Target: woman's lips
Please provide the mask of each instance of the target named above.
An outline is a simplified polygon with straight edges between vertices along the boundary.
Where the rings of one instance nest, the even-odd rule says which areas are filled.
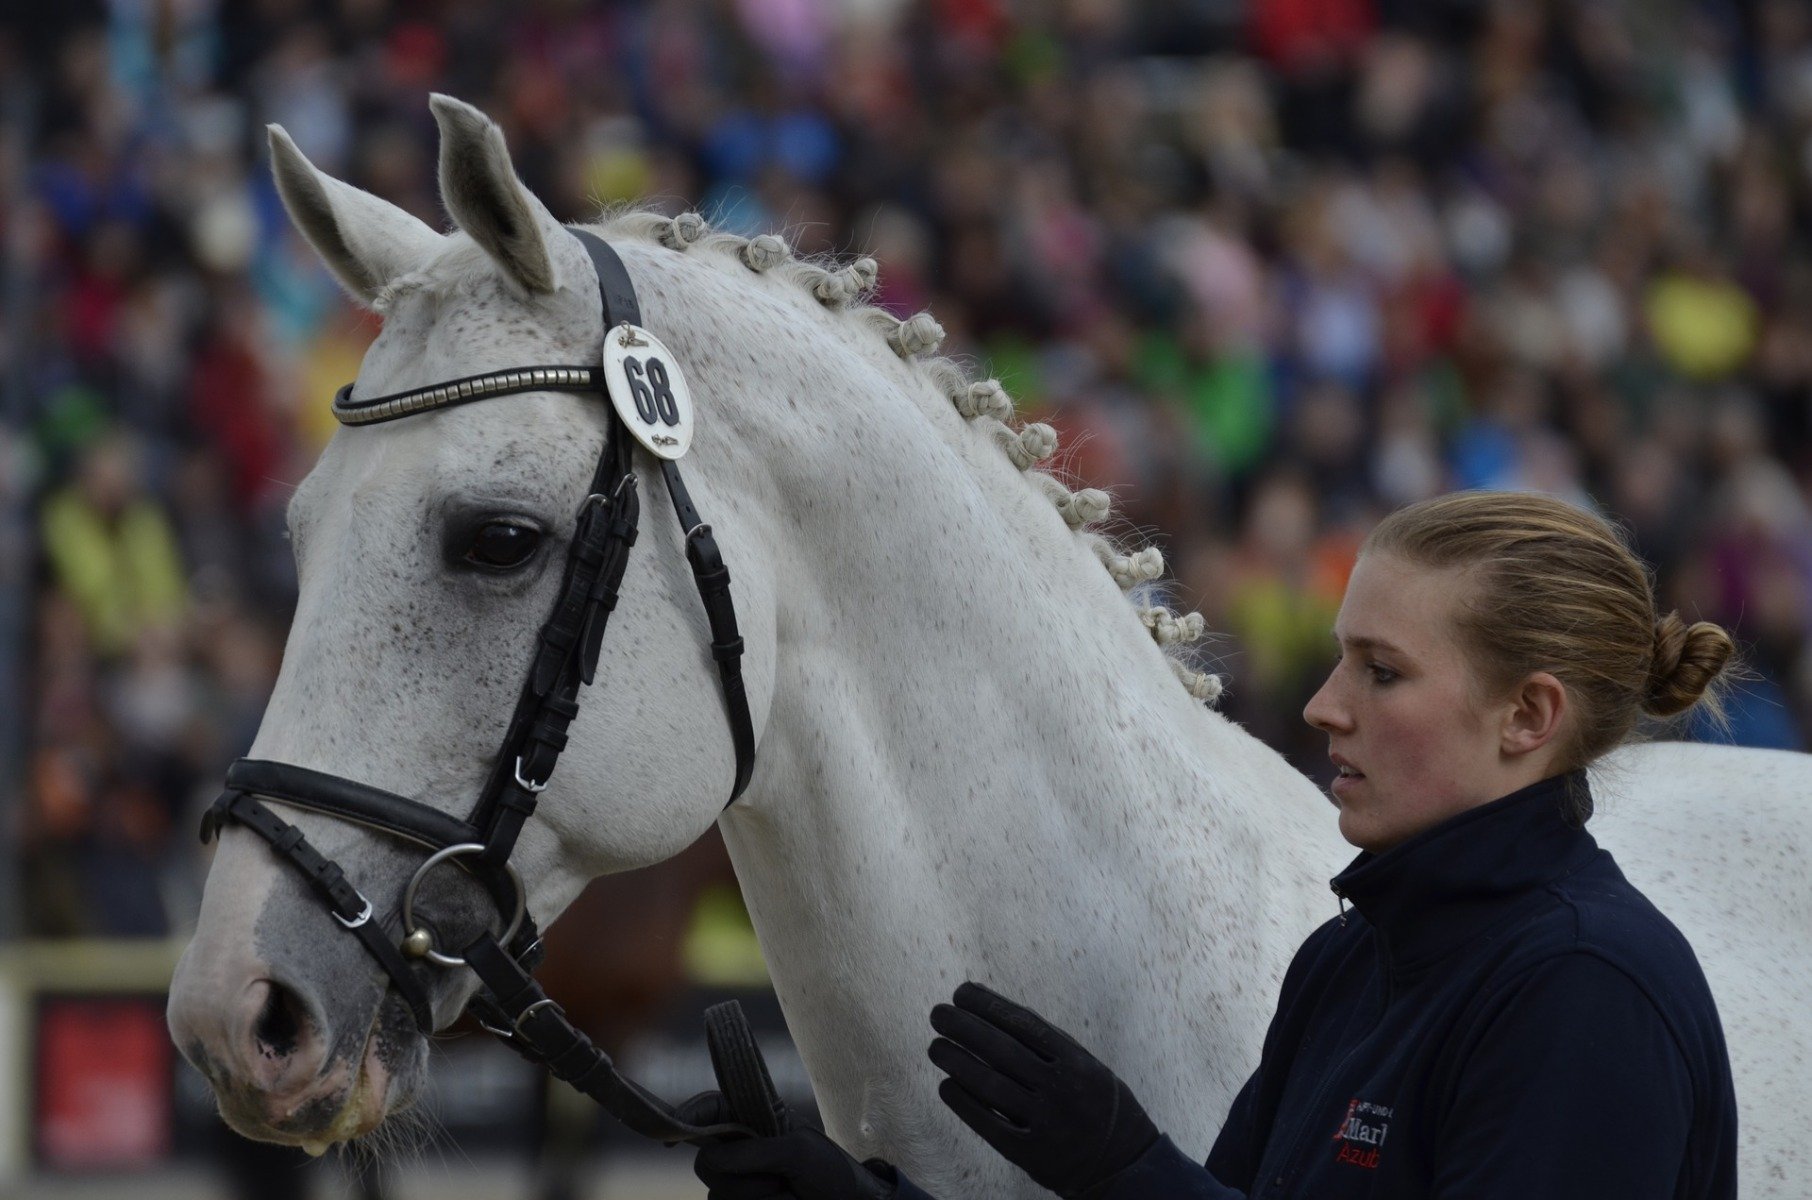
[[[1351,791],[1365,781],[1365,776],[1361,774],[1342,774],[1336,776],[1330,785],[1330,791],[1337,800],[1344,800]]]

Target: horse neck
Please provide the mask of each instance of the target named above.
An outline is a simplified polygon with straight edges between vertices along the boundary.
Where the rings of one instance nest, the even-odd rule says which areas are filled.
[[[1159,1108],[1190,1106],[1179,1126],[1219,1111],[1252,1064],[1272,989],[1249,987],[1251,966],[1273,974],[1313,919],[1298,880],[1327,876],[1303,862],[1326,810],[1305,781],[1255,740],[1189,698],[1112,579],[1036,489],[911,366],[848,343],[869,331],[836,328],[812,313],[790,333],[785,364],[738,401],[736,445],[720,452],[763,469],[730,471],[767,509],[760,557],[776,583],[777,669],[755,785],[722,825],[780,997],[832,1130],[853,1147],[931,1163],[970,1157],[952,1125],[938,1116],[923,1058],[927,1010],[966,977],[1051,1001],[1051,1013],[1147,1082]],[[1203,1070],[1167,1081],[1150,1045],[1171,1046],[1186,1021],[1220,1039],[1229,1060],[1201,1093]],[[1269,893],[1269,925],[1232,920]],[[1229,980],[1226,962],[1248,965]]]

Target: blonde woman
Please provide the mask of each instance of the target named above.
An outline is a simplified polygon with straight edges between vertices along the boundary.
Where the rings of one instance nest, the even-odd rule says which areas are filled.
[[[1035,1013],[973,983],[931,1013],[943,1101],[990,1144],[1059,1196],[1105,1200],[1461,1198],[1468,1200],[1728,1200],[1736,1196],[1736,1105],[1720,1019],[1691,946],[1585,830],[1593,807],[1584,767],[1631,736],[1640,715],[1674,716],[1714,691],[1734,648],[1722,628],[1656,614],[1648,572],[1604,521],[1555,499],[1523,494],[1457,493],[1393,513],[1366,540],[1334,626],[1341,658],[1303,715],[1328,736],[1340,833],[1362,852],[1331,884],[1350,909],[1309,936],[1288,969],[1258,1067],[1236,1099],[1205,1165],[1169,1142],[1111,1070]],[[924,1193],[883,1162],[856,1163],[823,1136],[808,1131],[701,1150],[696,1168],[714,1200],[922,1200]]]

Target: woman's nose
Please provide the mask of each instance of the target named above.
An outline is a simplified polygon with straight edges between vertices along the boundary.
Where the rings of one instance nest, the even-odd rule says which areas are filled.
[[[1308,724],[1325,732],[1346,728],[1350,723],[1335,693],[1334,675],[1330,675],[1305,706],[1302,715]]]

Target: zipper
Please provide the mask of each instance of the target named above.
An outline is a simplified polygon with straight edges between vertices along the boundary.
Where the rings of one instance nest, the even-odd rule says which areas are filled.
[[[1348,897],[1336,880],[1330,880],[1330,889],[1338,897],[1339,911],[1339,924],[1343,929],[1347,923],[1347,909]]]
[[[1387,974],[1382,977],[1383,998],[1377,1018],[1369,1029],[1362,1035],[1333,1068],[1324,1075],[1323,1080],[1306,1111],[1288,1155],[1278,1162],[1277,1173],[1271,1182],[1270,1191],[1274,1194],[1297,1172],[1293,1169],[1304,1149],[1314,1115],[1321,1110],[1335,1083],[1358,1052],[1381,1025],[1389,1007],[1392,991],[1389,978]],[[1337,885],[1333,890],[1344,898]]]

